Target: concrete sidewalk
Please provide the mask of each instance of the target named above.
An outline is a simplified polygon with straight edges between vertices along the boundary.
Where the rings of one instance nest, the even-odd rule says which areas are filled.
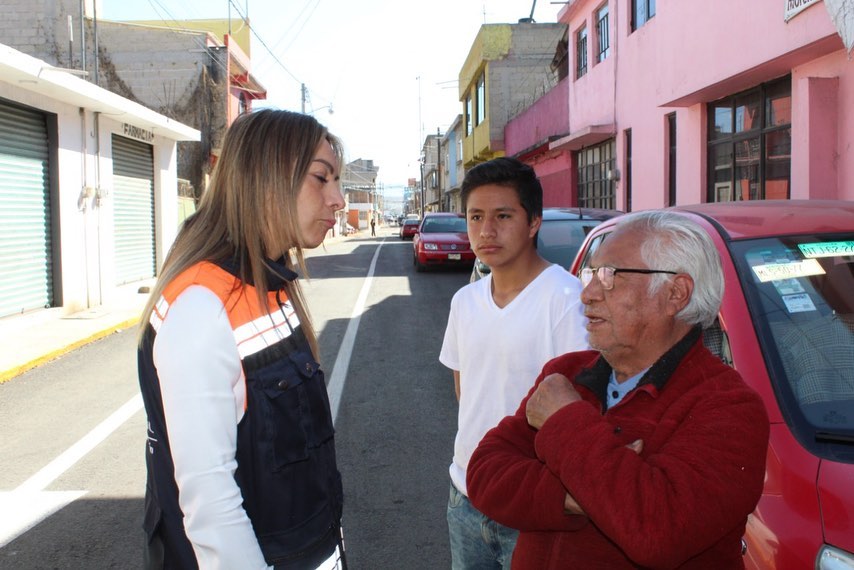
[[[40,365],[86,344],[127,328],[136,326],[149,294],[139,292],[141,287],[151,287],[156,280],[152,279],[119,288],[111,301],[99,307],[65,315],[62,308],[40,310],[26,315],[10,317],[0,320],[0,384]]]

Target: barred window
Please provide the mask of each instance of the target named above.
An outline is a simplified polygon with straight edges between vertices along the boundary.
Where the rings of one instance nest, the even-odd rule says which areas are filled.
[[[600,62],[604,61],[609,55],[610,51],[609,30],[609,11],[608,4],[606,4],[597,11],[597,34],[598,42],[597,61]]]
[[[656,0],[632,0],[632,12],[631,27],[633,32],[645,24],[649,20],[655,16],[656,10]]]
[[[587,73],[587,29],[585,25],[576,33],[576,78],[579,78],[583,76]]]
[[[578,152],[578,203],[580,207],[615,209],[615,183],[613,175],[616,163],[615,158],[615,143],[613,139],[604,143],[583,149]]]

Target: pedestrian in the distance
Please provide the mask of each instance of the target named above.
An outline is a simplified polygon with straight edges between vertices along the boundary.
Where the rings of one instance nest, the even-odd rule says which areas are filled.
[[[310,116],[280,110],[264,110],[240,116],[227,131],[218,163],[197,212],[185,221],[165,262],[144,314],[138,355],[139,379],[148,419],[147,478],[144,527],[147,537],[144,562],[147,568],[335,569],[345,567],[341,534],[342,486],[335,456],[332,421],[324,377],[318,363],[317,343],[297,281],[294,259],[304,271],[303,250],[320,245],[344,203],[339,181],[342,153],[341,142]]]
[[[467,220],[468,237],[474,251],[491,269],[490,274],[458,291],[453,298],[440,358],[441,362],[453,371],[459,407],[458,426],[450,472],[451,484],[447,513],[453,569],[509,568],[518,531],[495,522],[472,506],[467,497],[466,472],[471,455],[483,435],[504,417],[512,413],[532,386],[543,364],[563,352],[587,349],[585,322],[580,301],[581,283],[564,269],[543,259],[536,249],[537,234],[542,222],[542,187],[532,168],[515,159],[499,158],[481,164],[468,171],[461,187],[461,197]]]
[[[370,222],[371,228],[371,234],[372,236],[376,236],[376,232],[375,229],[376,225],[376,221],[373,217]]]

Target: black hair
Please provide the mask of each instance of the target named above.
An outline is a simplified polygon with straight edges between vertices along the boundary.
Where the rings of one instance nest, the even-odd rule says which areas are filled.
[[[499,157],[477,165],[466,172],[461,188],[461,198],[463,210],[466,211],[468,195],[475,189],[482,186],[492,184],[516,189],[520,203],[527,213],[529,223],[536,217],[542,217],[543,201],[543,194],[542,187],[533,168],[517,159],[509,157]]]

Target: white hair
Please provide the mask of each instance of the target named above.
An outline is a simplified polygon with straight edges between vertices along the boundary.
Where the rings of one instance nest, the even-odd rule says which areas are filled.
[[[688,274],[693,279],[694,289],[688,304],[675,316],[688,324],[700,324],[705,328],[713,323],[719,311],[724,291],[724,281],[722,267],[717,249],[705,230],[686,216],[669,211],[652,210],[628,214],[621,217],[618,226],[621,230],[637,230],[646,234],[640,247],[641,257],[650,268]],[[671,276],[667,274],[654,274],[650,282],[650,294],[654,294]]]

